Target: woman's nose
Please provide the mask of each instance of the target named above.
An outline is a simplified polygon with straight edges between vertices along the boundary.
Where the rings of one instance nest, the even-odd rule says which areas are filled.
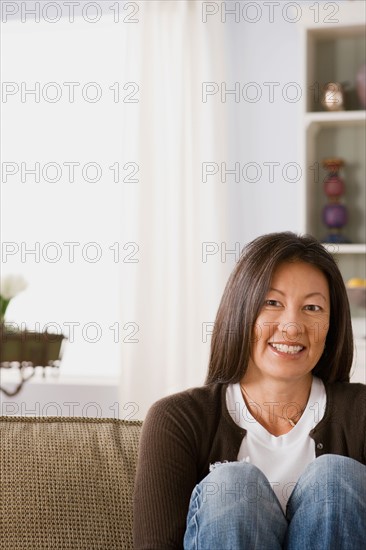
[[[304,332],[304,326],[301,320],[300,314],[294,311],[290,312],[288,312],[283,314],[281,317],[280,323],[277,330],[281,331],[282,335],[284,341],[295,342],[300,341]]]

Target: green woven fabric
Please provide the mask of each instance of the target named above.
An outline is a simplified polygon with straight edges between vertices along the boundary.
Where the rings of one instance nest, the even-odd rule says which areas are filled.
[[[0,550],[113,550],[132,549],[132,495],[135,473],[139,438],[142,422],[120,420],[59,417],[0,417]]]

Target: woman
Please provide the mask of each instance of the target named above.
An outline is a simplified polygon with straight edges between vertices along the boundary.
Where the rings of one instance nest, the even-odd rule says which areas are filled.
[[[134,498],[134,531],[135,549],[186,549],[229,550],[245,549],[274,550],[282,548],[295,549],[359,549],[365,546],[366,534],[366,385],[348,383],[353,353],[353,341],[349,307],[344,283],[333,257],[312,237],[285,232],[265,235],[256,239],[246,247],[227,284],[216,317],[206,384],[162,399],[151,408],[144,423],[141,438]]]

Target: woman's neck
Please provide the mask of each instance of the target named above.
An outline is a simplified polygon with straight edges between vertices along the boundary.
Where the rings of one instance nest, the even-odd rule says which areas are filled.
[[[272,434],[277,436],[289,432],[299,421],[308,401],[311,389],[312,381],[312,376],[310,372],[309,375],[299,380],[293,381],[288,381],[261,379],[257,380],[253,376],[245,375],[240,383],[244,400],[252,416],[268,431]]]

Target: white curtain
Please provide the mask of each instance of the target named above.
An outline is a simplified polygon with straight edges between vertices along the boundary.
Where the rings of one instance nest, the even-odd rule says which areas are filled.
[[[201,2],[179,1],[154,1],[140,3],[139,24],[126,26],[125,47],[125,80],[136,82],[139,87],[138,103],[124,105],[125,115],[123,158],[138,163],[138,182],[124,184],[122,209],[123,243],[134,243],[129,250],[139,250],[132,258],[139,262],[121,264],[121,316],[124,328],[121,338],[122,353],[120,403],[126,410],[136,402],[134,418],[144,418],[148,407],[156,400],[168,394],[203,383],[208,363],[210,337],[206,335],[214,318],[228,273],[219,253],[206,258],[201,255],[204,250],[221,250],[221,244],[226,242],[228,230],[227,185],[217,178],[214,183],[202,181],[202,162],[215,162],[219,165],[226,159],[227,129],[225,106],[218,97],[202,101],[203,82],[223,82],[225,78],[225,45],[221,21],[202,23]]]

